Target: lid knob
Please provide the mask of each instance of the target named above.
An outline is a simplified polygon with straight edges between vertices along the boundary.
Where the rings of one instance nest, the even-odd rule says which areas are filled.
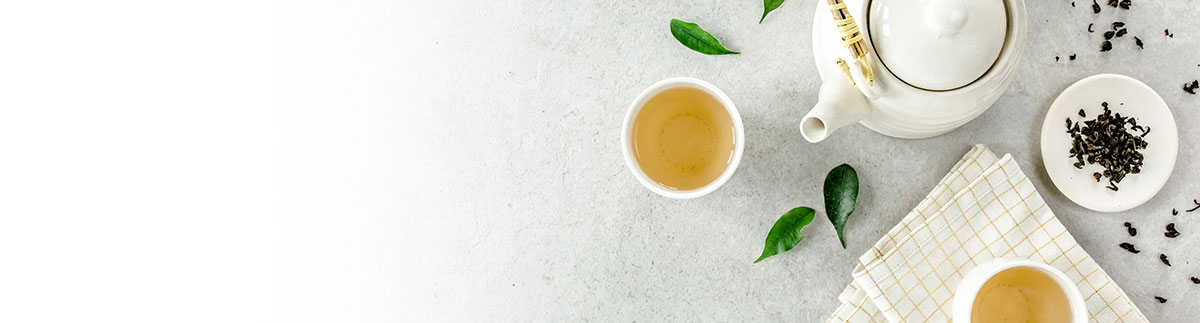
[[[953,35],[959,32],[966,25],[968,17],[968,13],[964,7],[962,1],[948,0],[934,0],[930,4],[926,11],[926,19],[931,29],[941,36]]]

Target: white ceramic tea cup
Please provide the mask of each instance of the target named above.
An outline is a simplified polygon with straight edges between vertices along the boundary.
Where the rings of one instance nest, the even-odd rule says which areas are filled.
[[[737,168],[743,153],[744,145],[744,132],[742,119],[731,99],[723,92],[715,86],[703,80],[687,77],[673,77],[656,82],[639,94],[631,104],[625,117],[622,129],[621,140],[622,150],[626,164],[637,180],[644,186],[653,192],[669,198],[680,199],[690,199],[706,195],[718,189],[733,175]],[[713,181],[702,187],[690,190],[678,190],[660,184],[650,179],[636,161],[633,151],[632,134],[634,121],[640,111],[650,99],[668,90],[678,88],[689,88],[701,90],[716,99],[727,111],[733,123],[735,129],[733,134],[735,143],[730,161],[722,174]]]
[[[1086,323],[1088,319],[1088,314],[1085,302],[1075,283],[1066,276],[1062,271],[1043,263],[1021,258],[996,258],[982,263],[967,274],[959,284],[953,300],[952,319],[953,323],[971,323],[973,307],[977,296],[985,283],[994,276],[1009,269],[1020,268],[1034,269],[1052,279],[1064,293],[1070,308],[1071,323]]]

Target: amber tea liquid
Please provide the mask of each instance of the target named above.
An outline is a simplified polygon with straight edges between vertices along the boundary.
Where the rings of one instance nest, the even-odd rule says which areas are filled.
[[[644,173],[652,180],[667,187],[678,190],[691,190],[700,188],[716,180],[725,170],[731,161],[735,146],[734,125],[729,113],[718,100],[703,90],[688,88],[677,88],[664,91],[648,100],[634,119],[632,134],[633,151],[636,161]]]
[[[998,273],[985,282],[974,301],[971,318],[971,323],[1026,322],[1034,323],[1071,322],[1071,309],[1066,294],[1054,280],[1046,274],[1034,269],[1017,267]]]

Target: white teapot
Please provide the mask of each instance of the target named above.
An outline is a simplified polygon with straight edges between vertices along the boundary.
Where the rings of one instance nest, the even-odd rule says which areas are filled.
[[[817,69],[823,81],[817,103],[801,121],[801,133],[809,142],[820,142],[835,130],[856,121],[879,133],[899,138],[927,138],[948,132],[974,119],[993,104],[1012,81],[1023,52],[1027,27],[1024,0],[844,0],[818,0],[813,25],[812,43]],[[855,21],[864,22],[865,28],[859,28]]]

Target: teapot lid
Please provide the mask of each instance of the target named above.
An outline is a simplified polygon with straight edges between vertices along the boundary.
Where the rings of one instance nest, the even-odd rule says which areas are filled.
[[[872,0],[868,20],[871,41],[883,65],[894,75],[910,85],[928,90],[951,90],[970,84],[986,73],[997,60],[1005,40],[1008,14],[1003,0]]]

